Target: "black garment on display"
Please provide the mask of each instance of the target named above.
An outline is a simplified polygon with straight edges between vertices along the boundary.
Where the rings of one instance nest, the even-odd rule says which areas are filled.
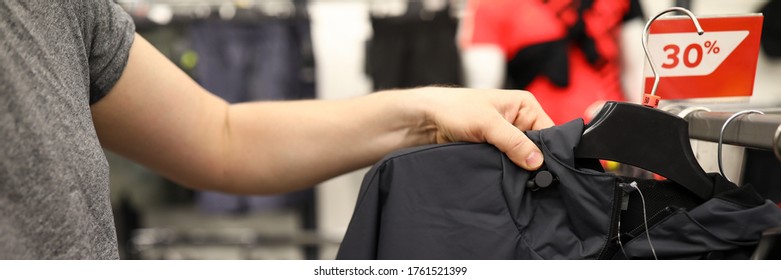
[[[763,14],[764,17],[762,35],[760,40],[762,48],[769,57],[776,58],[781,57],[781,0],[771,0],[764,6],[763,6],[759,12]]]
[[[643,209],[647,211],[649,234],[657,257],[664,259],[748,259],[760,238],[763,230],[781,225],[781,209],[757,195],[751,186],[738,187],[716,174],[709,175],[716,190],[725,190],[704,201],[673,182],[635,179],[602,172],[596,159],[575,159],[574,153],[584,129],[582,119],[540,131],[530,131],[526,134],[540,147],[545,157],[545,165],[537,172],[524,171],[492,145],[455,143],[414,148],[394,153],[375,165],[367,174],[362,185],[355,211],[336,259],[652,259],[653,255],[645,231]],[[633,181],[640,191],[633,191]]]
[[[772,152],[768,151],[752,149],[745,149],[745,161],[743,171],[743,182],[754,185],[758,193],[764,197],[773,201],[781,206],[781,173],[777,172],[781,169],[781,163]]]
[[[395,17],[382,17],[372,16],[371,21],[374,33],[372,38],[367,42],[366,53],[366,72],[373,81],[373,90],[378,90],[398,88],[408,88],[431,85],[446,85],[459,86],[463,85],[461,61],[456,43],[456,37],[458,26],[458,20],[450,15],[449,6],[441,11],[432,12],[423,10],[419,1],[410,1],[406,15]]]
[[[517,52],[510,60],[507,65],[507,75],[506,88],[526,88],[539,75],[547,77],[551,83],[559,87],[569,87],[570,64],[568,51],[571,45],[577,46],[583,53],[587,60],[597,70],[604,61],[597,49],[595,40],[586,31],[586,24],[583,17],[584,13],[590,10],[594,4],[594,0],[584,0],[579,3],[577,10],[577,21],[568,29],[567,36],[558,40],[543,42],[526,47]],[[622,21],[627,21],[637,18],[642,18],[642,12],[638,0],[629,0],[630,8],[624,16]]]
[[[569,55],[568,51],[571,44],[580,47],[589,64],[596,65],[602,60],[597,50],[594,39],[586,33],[583,13],[593,5],[593,0],[582,0],[578,7],[578,18],[574,25],[569,28],[567,36],[561,39],[537,44],[522,49],[507,63],[507,88],[525,88],[539,75],[544,75],[555,85],[561,87],[569,87]]]
[[[199,57],[195,71],[197,80],[203,87],[231,103],[264,100],[284,100],[311,99],[316,97],[314,75],[314,59],[311,41],[310,21],[306,18],[276,18],[267,16],[259,18],[227,21],[219,20],[209,20],[193,23],[190,29],[192,44]]]

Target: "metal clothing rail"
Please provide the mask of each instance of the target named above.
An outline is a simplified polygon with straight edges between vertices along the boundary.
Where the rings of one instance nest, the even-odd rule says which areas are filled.
[[[197,229],[146,228],[134,231],[132,241],[132,248],[139,257],[155,259],[163,259],[167,252],[176,252],[184,248],[209,247],[217,247],[236,250],[242,259],[252,259],[252,250],[264,248],[290,249],[294,251],[301,250],[303,258],[310,259],[319,259],[319,253],[309,254],[312,247],[319,249],[325,246],[339,246],[342,237],[323,235],[313,231],[301,231],[293,233],[264,233],[248,229],[239,229],[221,228],[215,229],[205,228]]]
[[[744,115],[734,119],[729,123],[724,132],[723,138],[725,144],[736,145],[751,148],[768,150],[773,151],[776,157],[781,161],[781,114],[778,109],[771,109],[769,110],[761,110],[767,113],[765,115],[755,114]],[[708,141],[717,142],[719,138],[721,129],[725,121],[735,113],[729,112],[718,112],[696,111],[689,114],[685,117],[689,124],[689,133],[691,138]]]
[[[251,230],[229,229],[179,229],[157,228],[145,228],[134,231],[133,242],[136,247],[153,246],[172,246],[179,245],[202,246],[245,246],[249,247],[256,246],[268,247],[279,246],[324,245],[340,245],[341,239],[334,236],[328,236],[320,234],[314,231],[302,231],[294,233],[275,234],[267,233],[263,233]]]

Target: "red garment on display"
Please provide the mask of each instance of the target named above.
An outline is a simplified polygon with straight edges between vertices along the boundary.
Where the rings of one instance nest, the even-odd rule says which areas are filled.
[[[621,85],[619,40],[621,24],[630,7],[629,1],[610,0],[606,1],[594,0],[592,6],[583,12],[583,19],[586,35],[593,39],[600,60],[593,64],[589,63],[583,50],[575,43],[568,44],[567,55],[569,64],[568,77],[568,86],[564,87],[554,84],[546,75],[538,75],[523,89],[532,92],[556,124],[561,124],[573,119],[586,116],[586,110],[595,103],[609,100],[622,101],[623,97]],[[491,44],[499,46],[503,52],[508,62],[520,51],[529,46],[564,39],[568,36],[570,28],[578,21],[578,6],[581,1],[567,0],[471,0],[468,6],[463,28],[462,46],[466,48],[475,45]],[[544,67],[540,65],[528,65],[528,67]]]

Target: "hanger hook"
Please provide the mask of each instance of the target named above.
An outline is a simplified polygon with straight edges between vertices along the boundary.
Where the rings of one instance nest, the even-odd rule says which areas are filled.
[[[736,118],[742,115],[754,113],[764,115],[764,112],[756,110],[743,110],[745,111],[740,111],[734,114],[727,119],[722,126],[719,136],[717,154],[719,171],[724,178],[729,179],[724,171],[722,163],[722,153],[723,139],[724,133],[728,124]]]
[[[657,73],[655,65],[651,57],[647,47],[648,42],[649,38],[649,32],[651,24],[658,18],[663,15],[667,13],[676,11],[684,13],[690,17],[694,24],[697,30],[697,35],[702,35],[704,32],[694,14],[690,11],[684,8],[678,7],[673,7],[665,10],[655,16],[647,22],[644,28],[642,45],[646,58],[649,63],[651,69],[654,76],[654,81],[652,89],[650,94],[655,96],[660,78]]]

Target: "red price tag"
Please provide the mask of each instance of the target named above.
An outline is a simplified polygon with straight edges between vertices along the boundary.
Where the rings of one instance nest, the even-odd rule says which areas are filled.
[[[692,21],[687,17],[660,18],[653,23],[650,29],[648,48],[656,67],[657,72],[661,78],[656,94],[664,99],[677,99],[736,96],[752,96],[763,18],[760,13],[742,16],[712,17],[697,17],[704,31],[703,35],[698,35]],[[654,79],[650,67],[646,62],[644,92],[650,93]]]

